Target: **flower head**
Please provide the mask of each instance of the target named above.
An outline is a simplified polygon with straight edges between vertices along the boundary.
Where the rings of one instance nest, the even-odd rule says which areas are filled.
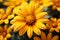
[[[48,33],[47,38],[46,35],[43,31],[41,34],[41,38],[37,37],[38,36],[34,37],[34,40],[58,40],[59,38],[57,35],[53,37],[52,38],[52,33]]]
[[[11,22],[11,24],[13,24],[10,28],[14,29],[14,31],[18,31],[19,29],[19,35],[21,36],[25,34],[27,32],[28,37],[31,38],[33,34],[33,32],[37,34],[38,35],[42,34],[41,33],[40,29],[45,29],[47,27],[43,24],[46,20],[47,21],[49,20],[45,18],[45,15],[47,15],[47,12],[42,12],[44,8],[44,6],[40,6],[33,1],[32,1],[28,4],[29,3],[24,3],[17,7],[13,10],[13,13],[19,15],[15,17]],[[16,9],[17,9],[17,10],[16,11]]]
[[[8,40],[6,39],[11,37],[11,35],[7,32],[8,28],[7,26],[3,26],[5,27],[0,26],[0,40]]]
[[[55,30],[57,32],[59,32],[60,28],[60,19],[52,18],[51,19],[51,20],[46,23],[48,24],[46,24],[49,29],[50,27],[50,32],[53,32]]]

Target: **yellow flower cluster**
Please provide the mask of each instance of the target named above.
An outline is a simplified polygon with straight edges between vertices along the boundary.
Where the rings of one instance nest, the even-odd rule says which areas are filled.
[[[30,0],[30,1],[29,0],[27,1],[27,0],[5,0],[4,2],[3,0],[0,0],[1,3],[2,3],[2,5],[6,6],[7,8],[4,9],[4,8],[0,8],[0,25],[4,23],[4,26],[2,27],[2,26],[0,26],[0,40],[7,40],[7,38],[10,38],[12,35],[10,33],[13,30],[13,32],[16,32],[19,31],[19,36],[23,36],[24,34],[27,33],[28,38],[32,38],[32,37],[35,32],[35,34],[41,36],[41,38],[35,37],[33,38],[34,40],[58,40],[59,37],[57,36],[52,37],[52,33],[53,31],[60,32],[59,30],[60,30],[60,18],[57,19],[57,18],[54,18],[52,17],[49,19],[45,17],[48,15],[48,12],[45,12],[44,9],[45,9],[45,7],[49,7],[49,6],[52,6],[52,9],[57,9],[60,12],[60,0]],[[46,29],[49,29],[49,33],[46,38],[46,34],[40,30],[46,30]],[[7,25],[12,24],[10,27],[7,27]],[[9,20],[11,20],[9,21]],[[29,1],[29,2],[28,2]]]

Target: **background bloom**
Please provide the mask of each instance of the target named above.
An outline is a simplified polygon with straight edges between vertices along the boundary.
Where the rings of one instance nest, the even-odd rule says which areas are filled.
[[[7,32],[8,28],[7,26],[3,26],[5,27],[0,26],[0,40],[8,40],[6,39],[11,37],[11,35]]]

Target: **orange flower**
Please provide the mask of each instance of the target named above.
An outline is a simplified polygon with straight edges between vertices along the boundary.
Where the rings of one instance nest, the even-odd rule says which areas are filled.
[[[52,8],[54,9],[58,9],[56,10],[60,11],[60,0],[52,0],[53,6]]]
[[[46,24],[49,29],[50,27],[50,32],[53,32],[55,30],[57,32],[59,32],[60,28],[60,19],[57,20],[56,18],[51,18],[51,20],[46,23],[48,24]]]
[[[47,38],[46,35],[43,31],[41,34],[41,38],[37,37],[38,36],[34,37],[34,40],[58,40],[59,39],[58,35],[57,35],[53,37],[52,38],[52,33],[48,33]]]
[[[0,28],[0,40],[8,40],[6,39],[11,37],[11,35],[7,32],[8,28],[5,24],[4,29],[1,25]]]

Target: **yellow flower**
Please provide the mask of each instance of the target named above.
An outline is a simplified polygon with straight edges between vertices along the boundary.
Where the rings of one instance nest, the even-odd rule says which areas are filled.
[[[6,0],[3,4],[3,5],[8,6],[16,5],[15,6],[22,4],[20,3],[27,1],[25,0]]]
[[[0,40],[8,40],[6,39],[11,37],[11,35],[7,32],[8,28],[6,25],[4,27],[0,26]]]
[[[8,19],[10,19],[14,17],[14,15],[11,14],[11,10],[12,10],[13,6],[10,6],[6,9],[6,12],[4,11],[4,9],[0,8],[0,24],[2,24],[3,22],[7,24],[9,23],[9,20]],[[11,14],[11,15],[10,14]]]
[[[30,1],[34,1],[38,3],[47,7],[52,5],[53,3],[52,4],[51,0],[32,0]]]
[[[18,9],[14,11],[18,16],[15,17],[14,19],[11,21],[11,24],[13,24],[10,28],[14,29],[14,32],[15,32],[19,30],[19,34],[21,36],[24,35],[26,32],[27,31],[27,34],[30,39],[32,36],[33,34],[33,32],[36,33],[37,35],[40,35],[41,33],[40,29],[45,29],[47,27],[43,24],[45,21],[48,21],[48,19],[45,18],[44,16],[47,15],[47,12],[42,12],[44,8],[44,6],[41,6],[39,7],[36,3],[32,1],[28,5],[27,3],[23,3],[23,4],[21,4],[21,6],[16,7],[15,9]],[[20,7],[20,8],[19,8]],[[19,8],[19,9],[18,8]]]
[[[46,24],[49,29],[50,27],[50,32],[57,31],[55,32],[59,32],[60,28],[60,19],[52,18],[51,19],[51,20],[46,23],[48,24]]]
[[[41,34],[41,38],[37,37],[38,36],[34,37],[34,40],[58,40],[59,39],[58,35],[57,35],[53,37],[52,38],[52,33],[48,33],[47,38],[46,35],[43,31]]]

